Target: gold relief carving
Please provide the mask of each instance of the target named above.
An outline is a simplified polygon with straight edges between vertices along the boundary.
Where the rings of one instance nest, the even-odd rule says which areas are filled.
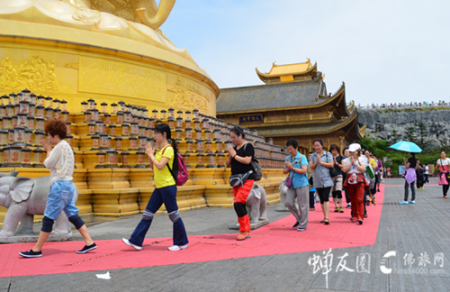
[[[165,73],[152,69],[110,61],[85,57],[80,57],[79,68],[79,91],[92,93],[96,93],[123,96],[141,98],[165,103],[165,86],[166,78]]]
[[[77,62],[71,62],[70,63],[66,63],[65,62],[64,67],[75,69],[78,70],[79,68],[79,63]]]
[[[59,84],[58,79],[55,73],[55,61],[46,61],[42,58],[36,55],[24,60],[17,66],[14,65],[9,57],[3,58],[0,62],[0,88],[4,89],[25,88],[32,90],[59,91]]]
[[[200,86],[191,82],[187,81],[183,82],[181,76],[178,76],[176,85],[172,88],[168,88],[167,90],[175,93],[175,97],[170,101],[170,106],[173,107],[188,109],[197,109],[203,113],[209,114],[210,102],[206,90]]]

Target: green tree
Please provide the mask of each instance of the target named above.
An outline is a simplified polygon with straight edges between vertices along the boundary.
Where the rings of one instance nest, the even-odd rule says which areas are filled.
[[[401,135],[394,129],[391,134],[390,137],[390,143],[393,144],[397,143],[401,139]]]
[[[429,141],[425,141],[425,139],[428,135],[428,130],[425,124],[421,121],[418,125],[418,146],[423,150],[425,150],[430,144],[430,142]]]
[[[417,136],[416,131],[417,131],[415,127],[408,127],[405,132],[405,139],[410,142],[417,143]]]
[[[373,145],[372,147],[373,142],[372,138],[369,138],[367,137],[362,139],[359,141],[359,145],[360,143],[362,149],[368,149],[368,150],[373,152]]]

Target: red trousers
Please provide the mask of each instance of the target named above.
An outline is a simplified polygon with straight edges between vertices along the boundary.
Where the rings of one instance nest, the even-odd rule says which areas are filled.
[[[243,186],[235,187],[233,187],[233,191],[235,199],[234,198],[234,203],[243,203],[245,209],[246,202],[251,190],[253,186],[254,180],[246,180]],[[239,231],[242,232],[250,232],[251,228],[250,221],[248,214],[244,214],[246,215],[238,218],[239,226],[240,224]]]
[[[364,220],[364,193],[365,195],[364,183],[358,183],[356,184],[348,184],[347,189],[348,192],[350,196],[353,216],[356,219]]]

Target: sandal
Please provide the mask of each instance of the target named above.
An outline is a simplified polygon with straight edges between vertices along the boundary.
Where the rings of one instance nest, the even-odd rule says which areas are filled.
[[[324,219],[319,222],[321,223],[325,223],[325,219]]]
[[[330,223],[328,219],[324,219],[324,223],[327,225]]]

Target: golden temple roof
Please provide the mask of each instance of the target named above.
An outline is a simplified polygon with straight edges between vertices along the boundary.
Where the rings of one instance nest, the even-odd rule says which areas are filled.
[[[264,73],[260,72],[257,68],[255,69],[258,76],[261,80],[267,84],[274,83],[284,82],[288,82],[302,80],[308,80],[318,76],[322,73],[317,72],[317,62],[313,65],[308,57],[308,61],[303,63],[288,64],[282,65],[276,65],[274,61],[271,69],[268,73]]]
[[[325,83],[322,79],[316,79],[314,80],[293,82],[254,86],[221,89],[219,97],[216,104],[217,111],[217,115],[246,113],[259,112],[269,112],[283,110],[306,110],[314,108],[321,108],[332,104],[335,117],[339,119],[346,116],[350,116],[355,107],[347,106],[345,98],[345,83],[333,94],[327,94]]]
[[[357,113],[355,110],[350,116],[340,119],[335,119],[329,122],[325,123],[299,124],[292,124],[291,122],[287,122],[286,125],[282,126],[277,125],[277,126],[256,127],[254,128],[250,126],[249,129],[256,129],[259,135],[266,137],[300,136],[321,135],[329,134],[341,129],[343,129],[348,133],[352,132],[352,133],[357,135],[360,140],[364,134],[365,126],[360,130],[357,123]],[[352,130],[355,129],[356,131]]]

